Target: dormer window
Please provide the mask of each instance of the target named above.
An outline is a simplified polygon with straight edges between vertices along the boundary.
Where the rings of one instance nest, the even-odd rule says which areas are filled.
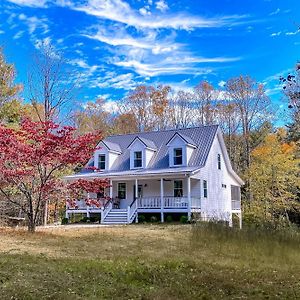
[[[129,151],[130,149],[130,169],[145,168],[149,167],[150,163],[151,165],[151,160],[153,156],[156,151],[156,146],[153,141],[147,139],[143,137],[137,136],[131,141],[131,142],[128,146]]]
[[[174,151],[174,166],[177,165],[182,165],[183,161],[183,155],[182,148],[175,148]]]
[[[134,168],[141,168],[142,166],[142,151],[135,151],[134,154]]]
[[[98,158],[98,169],[101,170],[105,170],[105,162],[106,162],[105,158],[105,154],[100,154]]]
[[[169,150],[168,149],[169,155],[169,166],[172,167],[184,166],[188,166],[190,160],[195,149],[197,148],[195,144],[191,138],[183,134],[176,132],[174,134],[166,144],[168,146]]]

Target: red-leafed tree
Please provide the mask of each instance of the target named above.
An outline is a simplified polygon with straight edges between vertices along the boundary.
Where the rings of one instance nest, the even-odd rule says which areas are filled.
[[[52,195],[57,195],[57,191],[61,189],[62,183],[61,176],[68,170],[78,165],[86,163],[95,149],[95,145],[100,138],[100,134],[87,134],[80,136],[76,136],[75,132],[75,128],[67,126],[60,126],[52,122],[34,122],[26,118],[17,129],[10,129],[0,124],[0,193],[3,199],[20,207],[27,217],[28,221],[28,230],[34,232],[39,220],[45,201],[51,200]]]

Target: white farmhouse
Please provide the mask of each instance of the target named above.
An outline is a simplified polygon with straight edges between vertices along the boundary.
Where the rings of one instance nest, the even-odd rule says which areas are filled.
[[[216,125],[191,128],[110,136],[101,141],[98,145],[100,149],[96,150],[88,165],[96,167],[98,171],[89,171],[65,177],[68,180],[106,178],[110,180],[110,187],[102,193],[87,195],[87,199],[94,199],[94,201],[76,200],[76,205],[67,203],[66,217],[78,213],[85,213],[88,217],[92,214],[101,214],[101,224],[127,224],[137,220],[139,214],[159,214],[163,223],[166,215],[182,213],[187,215],[189,219],[194,212],[204,220],[224,220],[232,224],[232,215],[237,214],[241,223],[241,204],[240,187],[244,183],[232,168],[220,128]],[[100,202],[105,196],[109,196],[110,200]]]

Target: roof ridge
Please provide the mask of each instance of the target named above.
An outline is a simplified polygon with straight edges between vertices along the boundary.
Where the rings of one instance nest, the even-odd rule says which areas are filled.
[[[203,125],[191,127],[176,128],[170,129],[158,130],[146,131],[140,132],[136,132],[124,134],[115,134],[106,136],[105,138],[111,137],[122,136],[126,136],[142,134],[158,133],[161,132],[168,132],[175,131],[175,132],[183,130],[194,129],[206,127],[219,127],[219,124],[212,124],[210,125]]]

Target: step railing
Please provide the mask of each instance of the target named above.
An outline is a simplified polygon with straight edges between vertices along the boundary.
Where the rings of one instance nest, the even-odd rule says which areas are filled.
[[[104,206],[103,208],[102,206],[101,213],[101,221],[103,222],[111,210],[113,206],[113,204],[111,200],[109,200]]]
[[[128,224],[132,223],[135,218],[136,218],[138,206],[138,202],[137,199],[134,199],[132,203],[128,206],[127,213],[127,220]]]

